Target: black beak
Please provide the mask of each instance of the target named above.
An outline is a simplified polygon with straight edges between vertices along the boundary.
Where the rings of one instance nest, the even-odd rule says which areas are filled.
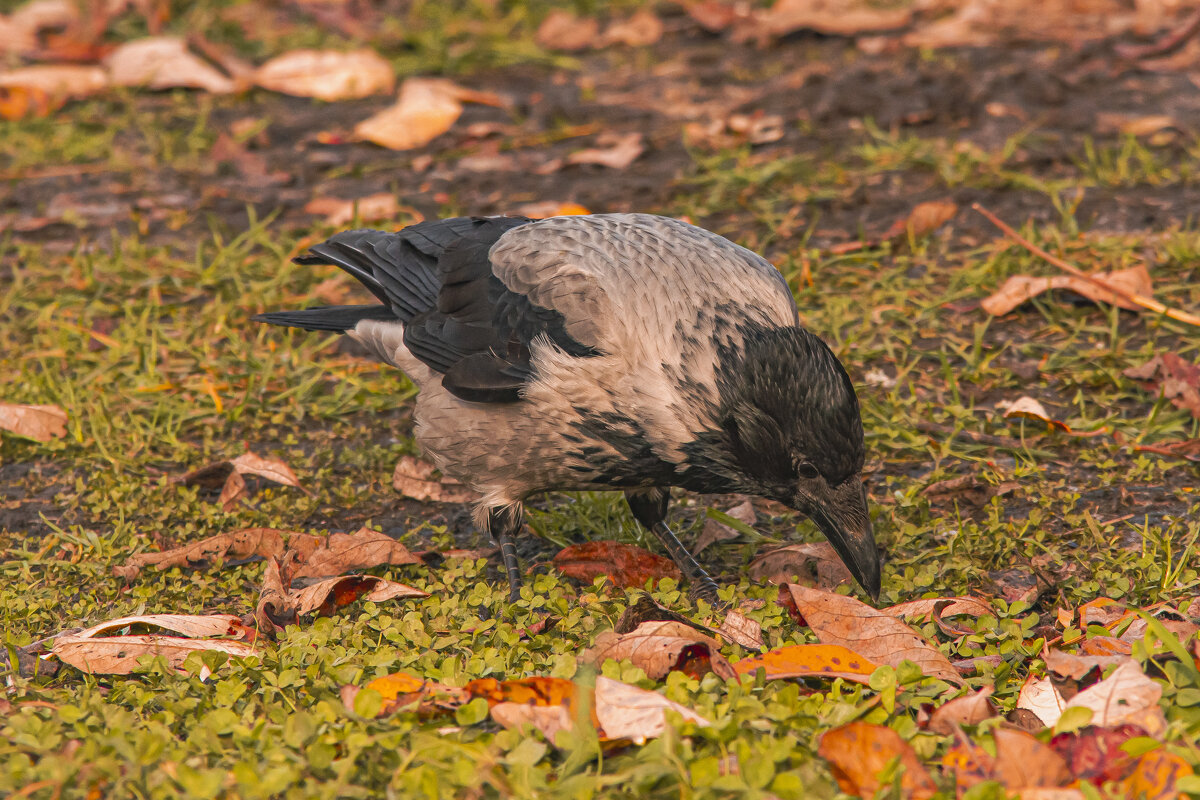
[[[811,511],[810,516],[830,542],[853,576],[874,601],[878,599],[881,583],[880,564],[870,519],[865,488],[856,475],[832,489],[826,500]]]

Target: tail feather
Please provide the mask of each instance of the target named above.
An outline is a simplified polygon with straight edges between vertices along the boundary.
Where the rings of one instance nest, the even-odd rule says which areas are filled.
[[[380,305],[355,305],[353,306],[327,306],[298,310],[262,313],[253,317],[253,321],[275,325],[313,330],[344,332],[353,329],[361,320],[397,320],[396,316],[389,307]]]

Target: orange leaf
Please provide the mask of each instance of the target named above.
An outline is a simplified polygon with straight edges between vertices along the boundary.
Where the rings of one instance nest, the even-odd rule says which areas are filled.
[[[19,405],[0,403],[0,430],[6,430],[18,435],[41,442],[45,442],[64,436],[66,432],[67,413],[55,405]]]
[[[919,800],[933,796],[936,786],[911,747],[893,729],[884,726],[855,721],[829,731],[821,737],[818,754],[830,763],[831,769],[841,791],[864,798],[873,798],[881,787],[879,775],[897,758],[904,769],[898,780],[904,795]]]
[[[562,574],[588,583],[601,576],[609,577],[618,588],[643,587],[648,580],[657,580],[666,577],[681,579],[681,574],[677,566],[670,560],[634,546],[611,541],[592,541],[566,548],[553,557],[553,562]]]
[[[736,662],[733,666],[738,675],[755,673],[760,668],[765,669],[766,679],[806,677],[839,678],[867,685],[870,676],[877,666],[868,659],[844,647],[837,645],[808,645],[787,646]]]
[[[1121,784],[1123,796],[1142,798],[1146,800],[1168,800],[1183,796],[1175,786],[1180,778],[1194,774],[1192,767],[1179,756],[1162,750],[1155,750],[1141,756],[1133,773]]]

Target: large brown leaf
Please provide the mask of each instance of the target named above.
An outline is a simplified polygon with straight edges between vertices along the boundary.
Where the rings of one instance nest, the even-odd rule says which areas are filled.
[[[1142,382],[1147,389],[1158,392],[1178,408],[1187,410],[1195,417],[1200,418],[1200,365],[1190,363],[1174,353],[1166,352],[1137,367],[1126,369],[1124,375]]]
[[[668,559],[634,546],[612,541],[594,541],[568,547],[558,553],[553,559],[554,566],[564,575],[588,583],[601,576],[607,577],[619,588],[643,587],[648,580],[657,580],[666,577],[681,579],[681,574],[677,566]]]
[[[229,93],[237,88],[236,82],[188,50],[187,42],[180,38],[163,36],[138,39],[124,43],[107,56],[104,62],[112,85],[163,89],[181,87],[202,89],[214,93]]]
[[[334,533],[330,535],[324,547],[315,549],[304,563],[299,563],[292,576],[296,578],[339,576],[351,571],[379,566],[390,565],[421,564],[422,560],[401,543],[380,532],[365,527],[352,534]]]
[[[295,96],[316,98],[327,101],[360,98],[376,94],[393,92],[396,78],[390,63],[369,48],[347,52],[323,50],[299,50],[288,52],[269,60],[256,70],[253,81],[261,87],[274,91]]]
[[[237,616],[221,614],[204,616],[163,614],[124,617],[104,622],[80,632],[63,635],[55,638],[50,652],[59,659],[85,672],[96,674],[129,674],[137,665],[138,659],[145,655],[163,655],[170,666],[180,668],[190,652],[214,650],[241,657],[256,655],[258,651],[250,643],[228,639],[211,639],[202,637],[233,635],[242,638],[252,635],[252,631],[243,625]],[[179,633],[183,636],[138,635],[104,636],[107,632],[134,626],[155,627]]]
[[[991,685],[977,691],[951,700],[936,709],[930,717],[927,727],[932,732],[947,735],[953,735],[960,725],[975,725],[986,719],[996,716],[996,711],[990,699],[994,689]]]
[[[66,435],[67,413],[55,405],[25,405],[0,403],[0,429],[40,442],[46,442]]]
[[[1019,275],[1010,277],[995,293],[981,301],[980,305],[984,311],[993,316],[1000,316],[1008,313],[1042,293],[1055,289],[1067,289],[1097,303],[1104,303],[1130,310],[1139,310],[1139,306],[1114,293],[1073,275],[1060,275],[1049,277],[1040,277]],[[1149,297],[1153,291],[1150,275],[1143,264],[1133,268],[1106,273],[1098,273],[1095,277],[1131,294]]]
[[[845,793],[867,799],[874,798],[881,787],[879,776],[897,758],[903,770],[899,780],[902,795],[919,800],[932,796],[937,788],[912,748],[890,727],[855,721],[826,732],[821,738],[817,753],[828,762],[840,789]]]
[[[960,793],[981,782],[991,780],[999,781],[1010,793],[1028,789],[1050,789],[1065,786],[1072,778],[1068,765],[1059,754],[1027,732],[1009,727],[999,727],[993,733],[996,753],[994,757],[981,747],[967,741],[960,742],[944,756],[943,765],[956,774],[956,783]]]
[[[905,659],[917,664],[925,674],[957,685],[962,683],[962,678],[947,657],[910,628],[892,615],[875,609],[853,598],[794,584],[787,584],[780,589],[781,600],[791,600],[797,610],[822,643],[839,645],[859,654],[876,663],[897,666]]]
[[[827,541],[783,546],[758,554],[748,567],[751,579],[779,584],[784,584],[797,580],[824,589],[833,589],[840,585],[853,582],[853,577],[844,563]]]
[[[160,552],[138,554],[127,559],[125,564],[113,567],[113,573],[128,580],[137,577],[144,567],[152,566],[161,571],[176,566],[190,569],[206,567],[215,561],[256,557],[265,559],[283,554],[286,548],[295,550],[300,560],[304,560],[324,542],[323,537],[303,533],[266,528],[248,528],[217,535],[201,541]]]
[[[594,646],[579,655],[582,663],[601,664],[607,659],[618,661],[627,660],[643,670],[650,679],[659,680],[675,669],[698,677],[710,671],[723,678],[733,677],[736,673],[719,651],[719,642],[689,626],[675,621],[646,621],[631,632],[622,634],[611,631],[602,633],[596,638]]]

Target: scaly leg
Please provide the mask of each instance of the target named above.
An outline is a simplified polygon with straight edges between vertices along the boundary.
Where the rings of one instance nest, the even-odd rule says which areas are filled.
[[[489,532],[499,547],[510,589],[509,602],[514,603],[520,598],[521,578],[513,537],[520,529],[523,523],[523,507],[519,502],[511,505],[492,508],[489,512]]]
[[[719,606],[718,586],[675,535],[665,521],[670,494],[665,489],[655,488],[646,490],[631,490],[625,492],[626,500],[639,523],[655,535],[688,581],[692,584],[692,596],[706,600],[712,606]]]

